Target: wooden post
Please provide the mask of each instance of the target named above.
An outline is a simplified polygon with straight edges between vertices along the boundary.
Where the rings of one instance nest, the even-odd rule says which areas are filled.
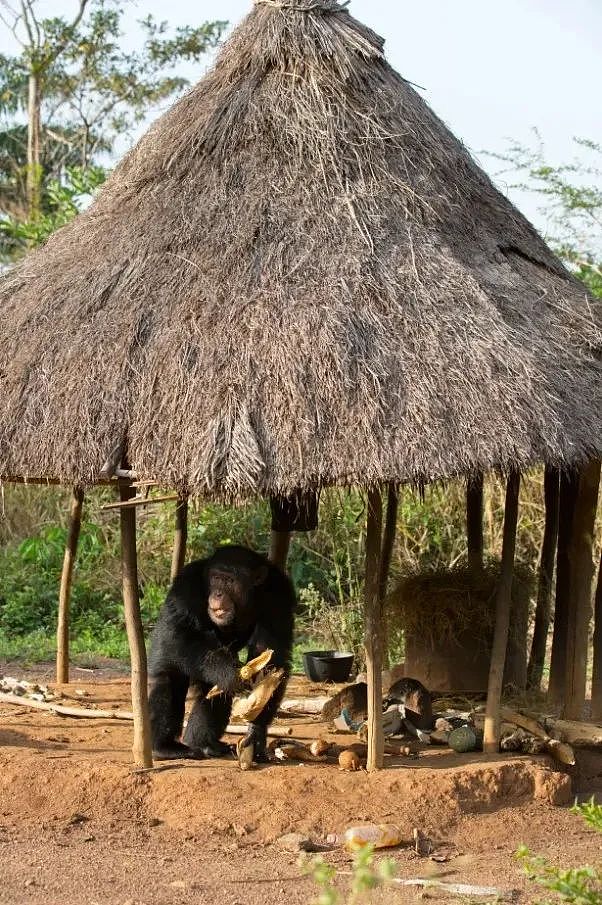
[[[170,578],[172,582],[182,569],[185,562],[187,537],[188,503],[186,498],[180,498],[176,506],[176,520]]]
[[[131,659],[131,692],[134,721],[134,739],[133,748],[134,762],[141,767],[151,767],[153,763],[147,692],[147,667],[146,652],[140,611],[137,568],[136,533],[136,508],[120,508],[122,579],[125,619]],[[135,491],[128,482],[119,480],[120,501],[126,501],[135,495]]]
[[[598,575],[595,599],[594,612],[595,624],[593,640],[593,668],[592,683],[591,716],[592,721],[600,723],[602,720],[602,555],[601,553]]]
[[[292,532],[272,531],[271,536],[271,543],[269,557],[270,561],[284,571],[286,571],[286,567]]]
[[[548,465],[545,469],[544,484],[545,521],[538,577],[538,590],[534,626],[534,631],[528,665],[527,685],[530,690],[539,691],[541,687],[548,635],[550,625],[552,589],[556,550],[558,539],[560,482],[559,470]]]
[[[389,640],[387,619],[385,613],[384,603],[386,596],[388,579],[397,525],[398,501],[398,492],[395,485],[391,482],[388,488],[386,512],[378,580],[378,594],[381,602],[383,650],[383,665],[386,669],[389,665]]]
[[[80,531],[84,493],[82,489],[75,487],[73,491],[70,513],[70,518],[68,534],[64,557],[60,583],[58,613],[57,634],[56,678],[57,684],[69,684],[69,609],[73,572],[75,562]]]
[[[367,771],[374,771],[383,768],[384,740],[382,710],[382,601],[379,595],[379,568],[381,556],[382,504],[380,489],[371,489],[368,495],[368,505],[365,570],[365,646],[368,693],[368,738]]]
[[[496,618],[489,676],[484,732],[483,750],[487,753],[494,753],[498,751],[501,720],[500,713],[504,670],[508,640],[512,591],[512,585],[518,514],[520,475],[517,471],[508,476],[506,491],[501,569],[500,579],[496,599]]]
[[[594,569],[592,555],[594,530],[600,479],[600,461],[594,461],[580,469],[569,556],[570,562],[570,603],[568,612],[564,702],[561,716],[567,720],[582,720],[585,702],[589,633],[592,611],[591,587]]]
[[[568,614],[570,602],[570,548],[574,515],[577,497],[578,481],[577,477],[573,471],[560,473],[559,526],[556,562],[556,587],[550,672],[548,688],[548,704],[560,706],[563,702],[565,689],[568,624]]]
[[[482,473],[469,478],[467,483],[466,494],[467,551],[468,555],[468,564],[471,571],[479,571],[483,566],[483,553],[484,549],[483,534],[484,479]]]

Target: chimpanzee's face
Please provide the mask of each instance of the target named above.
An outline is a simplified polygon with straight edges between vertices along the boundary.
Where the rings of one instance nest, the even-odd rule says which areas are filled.
[[[249,597],[252,587],[257,583],[255,574],[242,568],[232,571],[216,567],[210,569],[208,579],[209,584],[208,607],[208,616],[217,627],[227,627],[232,625],[236,622],[245,622],[249,605]]]
[[[241,608],[245,594],[243,584],[237,575],[216,569],[211,569],[209,573],[208,613],[212,622],[218,626],[228,626],[234,621],[237,609]]]

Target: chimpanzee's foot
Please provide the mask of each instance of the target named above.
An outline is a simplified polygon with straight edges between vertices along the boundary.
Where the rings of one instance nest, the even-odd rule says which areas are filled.
[[[257,763],[268,763],[270,759],[267,753],[267,731],[265,727],[255,725],[251,724],[246,734],[244,742],[244,746],[252,745],[253,749],[253,761]]]
[[[195,751],[183,743],[175,741],[163,744],[153,749],[152,755],[154,760],[198,759],[202,759],[202,754]]]
[[[218,740],[219,741],[213,741],[209,744],[205,745],[200,748],[203,757],[208,758],[221,758],[230,757],[234,752],[234,746]]]

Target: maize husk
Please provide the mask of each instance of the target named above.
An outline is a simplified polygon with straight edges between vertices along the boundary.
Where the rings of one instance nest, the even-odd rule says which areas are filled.
[[[269,674],[256,685],[248,696],[244,698],[240,698],[235,701],[232,710],[232,716],[252,722],[263,710],[280,684],[284,673],[284,669],[277,669]]]
[[[255,658],[242,666],[239,671],[239,675],[243,681],[247,681],[267,666],[270,661],[273,654],[273,649],[267,649]],[[206,697],[208,699],[215,697],[222,693],[222,690],[216,685],[211,688]]]

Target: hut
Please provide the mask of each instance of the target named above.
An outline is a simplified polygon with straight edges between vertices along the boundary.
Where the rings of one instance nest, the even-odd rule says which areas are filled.
[[[323,486],[358,486],[367,490],[366,643],[370,692],[370,768],[382,765],[382,735],[379,726],[382,627],[380,618],[381,488],[403,485],[465,476],[472,489],[484,472],[495,468],[508,476],[505,545],[489,691],[488,745],[494,745],[507,631],[507,587],[511,578],[520,470],[539,462],[554,468],[579,467],[602,455],[601,307],[557,260],[530,224],[497,189],[408,81],[387,65],[382,40],[336,0],[255,0],[254,7],[228,40],[210,72],[163,116],[121,161],[89,209],[21,262],[0,282],[0,476],[5,480],[58,482],[75,487],[75,522],[84,489],[104,480],[120,486],[126,616],[132,654],[136,760],[149,763],[145,662],[137,596],[132,478],[173,488],[183,501],[190,496],[232,504],[255,497],[311,499]],[[287,541],[276,535],[276,553],[282,557]]]

